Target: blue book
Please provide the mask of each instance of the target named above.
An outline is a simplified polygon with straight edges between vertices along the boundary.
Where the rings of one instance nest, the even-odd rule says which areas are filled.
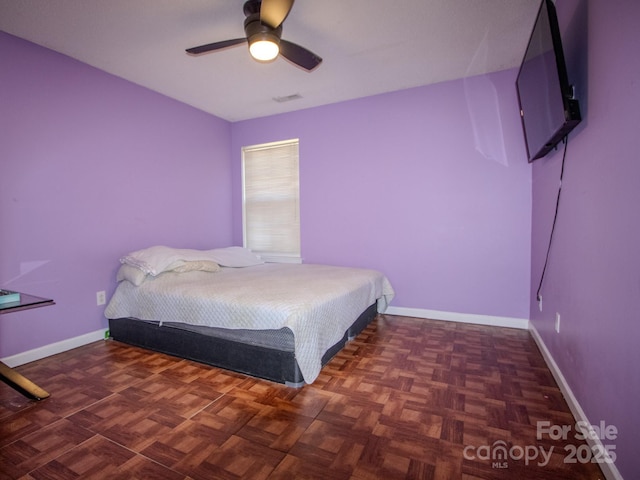
[[[1,290],[0,288],[0,305],[3,304],[17,302],[21,301],[20,300],[20,293],[6,290]]]

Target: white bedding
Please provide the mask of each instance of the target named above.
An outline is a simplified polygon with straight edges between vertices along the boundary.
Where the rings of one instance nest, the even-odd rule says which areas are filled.
[[[146,280],[138,287],[127,281],[120,282],[105,311],[106,318],[119,318],[132,317],[145,320],[167,321],[234,329],[271,329],[290,328],[294,335],[296,357],[305,382],[312,383],[320,373],[322,356],[326,350],[342,338],[346,330],[367,307],[377,301],[379,313],[384,311],[395,294],[386,276],[373,270],[308,264],[267,264],[242,268],[223,268],[216,273],[197,271],[186,273],[165,272]]]

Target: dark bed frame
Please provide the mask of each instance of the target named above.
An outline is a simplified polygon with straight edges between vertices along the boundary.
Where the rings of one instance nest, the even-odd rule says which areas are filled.
[[[179,357],[296,387],[302,387],[305,383],[293,351],[293,335],[288,328],[277,331],[239,331],[219,329],[210,329],[206,327],[190,328],[178,323],[162,323],[129,318],[109,319],[109,332],[112,339],[120,342]],[[375,303],[365,310],[347,330],[341,340],[328,349],[322,357],[323,366],[352,339],[356,337],[377,315],[377,307]]]

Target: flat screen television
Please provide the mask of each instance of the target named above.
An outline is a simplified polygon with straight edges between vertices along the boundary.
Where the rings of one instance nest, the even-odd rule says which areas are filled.
[[[543,0],[541,4],[517,78],[516,83],[522,123],[529,162],[543,157],[568,135],[571,130],[582,121],[578,101],[574,98],[573,89],[569,83],[567,73],[555,6],[551,0]]]

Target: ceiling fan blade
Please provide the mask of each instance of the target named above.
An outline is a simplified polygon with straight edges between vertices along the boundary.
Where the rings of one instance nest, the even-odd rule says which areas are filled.
[[[294,43],[280,39],[280,54],[288,60],[304,69],[310,71],[316,68],[322,62],[322,58],[310,51]]]
[[[261,22],[266,24],[275,29],[276,28],[281,25],[288,15],[293,5],[294,0],[262,0],[260,10],[260,18]]]
[[[228,48],[242,43],[246,43],[246,38],[239,38],[235,39],[217,42],[199,46],[187,49],[186,52],[192,55],[197,55],[217,50]]]

